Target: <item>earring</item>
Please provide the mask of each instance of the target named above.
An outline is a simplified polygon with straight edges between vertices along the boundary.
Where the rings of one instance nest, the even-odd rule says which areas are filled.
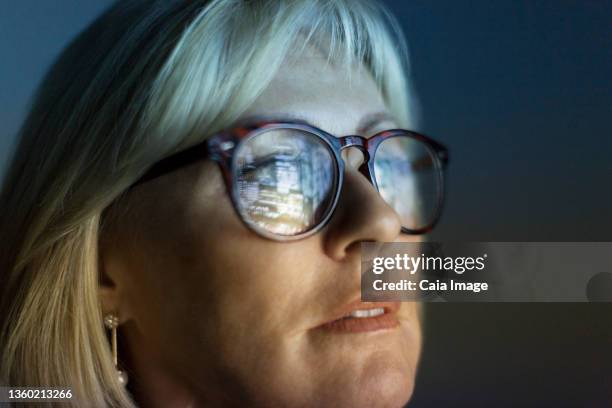
[[[112,353],[113,359],[119,382],[124,386],[126,386],[128,381],[127,373],[123,371],[119,370],[118,366],[117,347],[117,328],[119,324],[119,317],[111,313],[104,317],[104,323],[107,328],[111,330],[111,337]]]

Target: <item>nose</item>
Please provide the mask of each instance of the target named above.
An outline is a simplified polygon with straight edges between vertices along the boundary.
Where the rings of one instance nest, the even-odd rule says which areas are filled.
[[[358,169],[363,167],[357,160],[355,166],[347,164],[344,176],[344,181],[338,204],[329,225],[324,234],[324,247],[326,252],[332,259],[341,260],[353,252],[359,252],[360,242],[391,242],[396,241],[401,233],[401,221],[395,210],[386,203],[372,184]]]

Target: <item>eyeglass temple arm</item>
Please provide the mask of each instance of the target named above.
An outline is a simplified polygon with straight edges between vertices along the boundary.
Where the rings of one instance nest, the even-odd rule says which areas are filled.
[[[210,149],[208,139],[203,142],[178,153],[173,154],[157,163],[147,170],[144,175],[133,184],[132,187],[159,177],[186,165],[188,165],[203,159],[209,157],[213,154]]]

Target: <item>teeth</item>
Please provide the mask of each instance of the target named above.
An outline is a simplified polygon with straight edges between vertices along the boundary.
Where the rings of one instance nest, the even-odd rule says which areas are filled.
[[[373,308],[375,309],[356,310],[350,313],[348,317],[359,318],[364,318],[378,316],[384,314],[384,308]]]

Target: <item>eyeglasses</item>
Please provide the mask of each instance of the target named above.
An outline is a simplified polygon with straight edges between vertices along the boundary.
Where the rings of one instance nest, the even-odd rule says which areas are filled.
[[[164,159],[153,166],[135,185],[152,179],[181,167],[208,157],[217,162],[223,174],[227,189],[236,211],[245,224],[261,236],[279,241],[300,239],[315,233],[326,225],[337,206],[342,188],[345,165],[340,152],[349,147],[355,147],[362,151],[365,161],[358,169],[374,186],[387,204],[395,210],[401,220],[402,232],[409,234],[421,234],[431,230],[440,217],[444,193],[444,169],[448,160],[447,149],[427,136],[404,129],[385,130],[369,138],[355,135],[336,137],[309,124],[296,122],[263,122],[218,133],[202,143]]]

